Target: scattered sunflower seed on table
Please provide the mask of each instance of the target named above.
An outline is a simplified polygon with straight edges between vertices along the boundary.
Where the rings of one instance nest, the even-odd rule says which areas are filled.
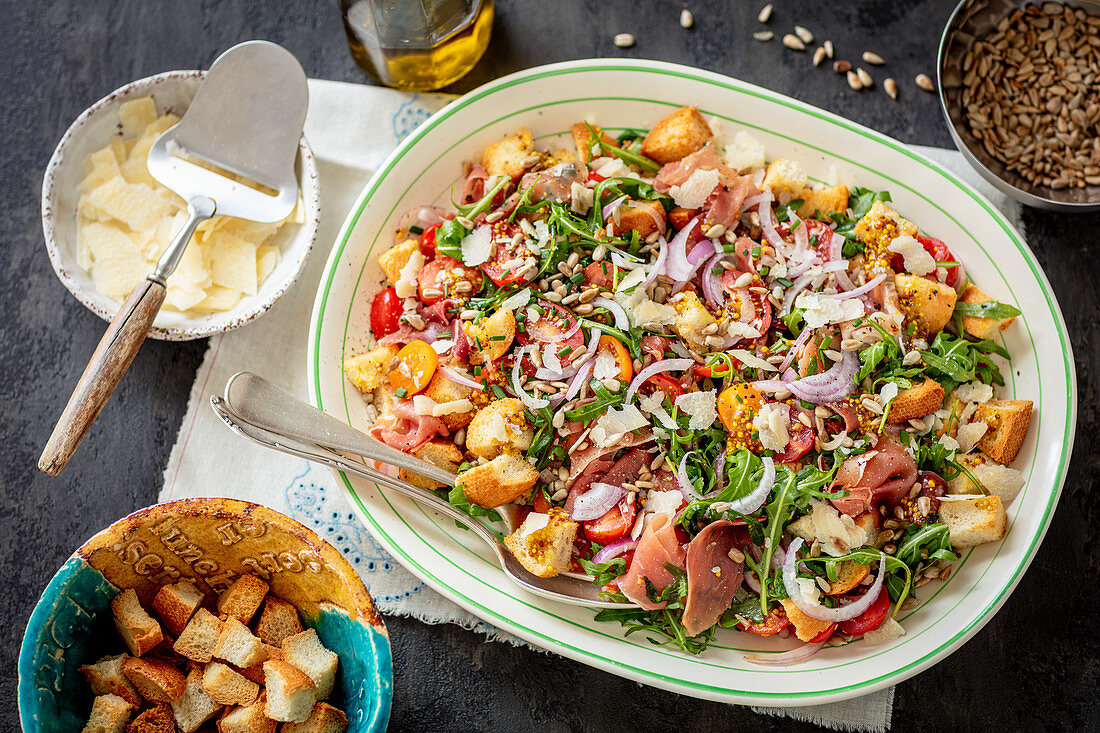
[[[798,36],[791,34],[787,34],[783,36],[782,41],[783,45],[792,50],[801,51],[805,50],[805,44]]]
[[[753,37],[756,41],[765,42],[770,40],[774,37],[774,33],[771,31],[758,31],[753,33]]]
[[[770,19],[772,15],[773,9],[773,5],[769,3],[762,8],[757,16],[760,23],[767,23]]]
[[[694,23],[694,17],[690,10],[684,8],[681,12],[679,21],[682,28],[687,29],[691,28]]]
[[[635,37],[629,33],[619,33],[614,36],[613,41],[616,46],[620,48],[628,48],[635,45]]]

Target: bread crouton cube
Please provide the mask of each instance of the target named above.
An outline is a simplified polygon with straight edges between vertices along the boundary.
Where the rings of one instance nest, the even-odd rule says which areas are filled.
[[[186,679],[185,690],[179,699],[171,703],[172,713],[180,733],[193,733],[208,720],[216,714],[221,706],[210,697],[203,685],[203,673],[197,669],[192,669]]]
[[[665,220],[665,209],[658,201],[640,200],[638,201],[626,201],[618,209],[618,223],[615,227],[616,234],[621,235],[632,230],[638,233],[639,238],[643,240],[655,232],[659,231],[659,223]]]
[[[414,252],[419,252],[419,242],[414,239],[409,239],[395,245],[379,256],[378,261],[387,278],[388,285],[393,286],[401,279],[401,272]]]
[[[217,724],[219,733],[276,733],[278,723],[267,716],[265,711],[266,701],[266,694],[261,692],[256,701],[249,705],[236,708],[228,712],[220,718]]]
[[[892,255],[886,251],[895,238],[904,235],[915,238],[919,232],[916,225],[900,216],[888,204],[877,200],[868,211],[857,223],[853,231],[857,239],[865,245],[865,256],[869,264],[879,268],[889,267]]]
[[[126,733],[177,733],[176,727],[172,710],[168,704],[160,704],[139,714],[126,728]]]
[[[706,336],[703,332],[710,326],[718,322],[694,292],[683,291],[672,298],[670,303],[677,313],[671,329],[687,342],[692,349],[703,351],[708,350],[705,343]]]
[[[186,581],[182,581],[178,583],[162,586],[153,600],[153,608],[169,630],[171,634],[178,636],[183,630],[192,616],[203,602],[203,595],[194,584]]]
[[[437,403],[441,404],[471,398],[474,389],[450,380],[437,369],[431,380],[423,393]],[[448,429],[453,432],[469,424],[474,415],[474,410],[447,413],[440,417]]]
[[[1018,453],[1026,436],[1031,421],[1033,402],[1029,400],[1005,400],[991,399],[981,405],[975,410],[971,422],[985,422],[989,429],[978,442],[977,447],[994,460],[1005,465],[1013,461]]]
[[[962,316],[961,321],[963,330],[976,338],[994,340],[1014,321],[1015,317],[999,319],[971,316]],[[994,300],[973,284],[969,284],[958,299],[962,303],[980,303],[989,302]]]
[[[99,696],[114,695],[124,699],[131,707],[136,708],[140,707],[142,700],[137,690],[122,671],[121,664],[129,655],[105,656],[93,664],[81,666],[77,669],[83,674],[94,694]]]
[[[127,647],[134,656],[141,656],[157,646],[163,640],[163,634],[159,623],[150,616],[141,605],[134,589],[128,588],[119,593],[111,602],[115,626]]]
[[[696,215],[698,210],[689,209],[677,206],[670,211],[668,215],[669,224],[673,230],[678,231],[689,225],[691,221]]]
[[[552,577],[569,568],[573,544],[579,526],[562,509],[555,507],[545,514],[533,512],[527,515],[523,523],[504,539],[506,547],[527,570],[539,577]]]
[[[95,696],[89,718],[83,729],[83,733],[122,733],[130,717],[132,707],[125,699],[113,694]]]
[[[166,661],[152,658],[147,659],[132,657],[128,657],[121,662],[122,671],[143,697],[151,702],[170,702],[180,699],[184,692],[185,684],[185,677],[175,666]]]
[[[827,218],[830,213],[843,213],[848,209],[849,189],[845,184],[832,187],[817,189],[804,188],[797,197],[804,202],[796,212],[800,218],[809,218],[818,214]]]
[[[804,612],[788,598],[780,600],[786,614],[794,628],[796,637],[801,641],[806,642],[816,637],[831,627],[831,622],[815,619]]]
[[[916,324],[916,335],[930,339],[941,331],[950,319],[957,299],[956,291],[947,285],[919,276],[904,274],[896,274],[894,280],[900,305],[905,314],[907,323]]]
[[[576,146],[579,159],[586,164],[593,158],[592,151],[594,140],[591,132],[586,124],[582,122],[574,124],[571,128],[571,132]],[[618,142],[608,136],[598,127],[592,126],[603,143],[615,147],[619,147]],[[601,153],[597,153],[596,157],[601,157]]]
[[[304,672],[284,661],[271,660],[264,663],[266,700],[265,713],[271,719],[282,722],[303,721],[307,719],[317,698],[317,687],[310,677]]]
[[[661,164],[677,161],[696,151],[713,137],[713,133],[706,121],[694,106],[685,106],[676,110],[661,120],[652,128],[643,141],[641,149],[642,154]]]
[[[268,584],[256,576],[250,575],[242,575],[236,579],[230,587],[218,598],[217,607],[220,615],[235,618],[245,624],[249,622],[261,605],[269,589]]]
[[[223,623],[214,614],[200,607],[173,645],[173,649],[176,653],[193,661],[205,664],[211,661],[213,653],[223,629]]]
[[[264,682],[263,662],[270,660],[283,660],[281,648],[266,644],[261,644],[263,655],[259,662],[251,666],[237,670],[248,679],[262,686]]]
[[[830,588],[827,594],[832,596],[844,594],[858,586],[870,573],[870,565],[856,563],[852,561],[843,561],[837,564],[837,580],[830,583]]]
[[[347,730],[349,723],[347,717],[341,710],[323,702],[319,702],[314,707],[306,721],[298,723],[289,723],[283,726],[282,733],[343,733]]]
[[[767,166],[762,185],[764,189],[771,189],[776,196],[782,201],[785,195],[787,202],[796,198],[805,190],[808,178],[806,173],[798,162],[785,159],[777,159]]]
[[[224,623],[216,645],[213,651],[213,656],[226,661],[240,668],[250,667],[261,662],[264,658],[264,654],[260,640],[252,634],[250,630],[236,618],[229,617]]]
[[[473,345],[469,362],[476,364],[494,361],[504,355],[512,344],[516,331],[516,322],[513,312],[506,308],[501,308],[486,319],[476,322],[464,322],[463,328]]]
[[[527,418],[525,408],[520,400],[513,398],[505,398],[490,403],[478,411],[467,427],[466,444],[467,450],[484,459],[491,460],[504,452],[524,451],[530,447],[535,433]]]
[[[207,666],[202,675],[202,681],[203,687],[210,698],[220,705],[249,705],[254,702],[259,692],[259,685],[222,662],[212,662]]]
[[[284,640],[282,645],[283,659],[304,672],[312,679],[318,690],[318,699],[328,698],[333,688],[338,664],[338,655],[324,647],[314,629],[309,628]]]
[[[426,462],[444,469],[452,473],[456,473],[459,466],[463,461],[463,454],[452,441],[445,440],[431,440],[412,452],[414,456]],[[399,478],[400,478],[416,486],[430,490],[444,488],[444,484],[406,469],[399,469]]]
[[[458,487],[462,488],[468,500],[485,508],[495,508],[513,502],[532,488],[538,481],[539,473],[524,457],[513,453],[504,453],[484,464],[473,467],[458,475],[456,481]]]
[[[529,129],[523,126],[513,134],[487,146],[483,152],[481,163],[489,175],[504,175],[514,178],[521,176],[528,166],[527,159],[533,152],[533,138]]]
[[[900,424],[915,418],[922,418],[938,410],[942,405],[945,393],[943,387],[935,380],[925,377],[924,381],[909,388],[900,390],[891,403],[887,420],[888,424]]]
[[[303,630],[296,608],[291,604],[276,597],[268,596],[254,631],[262,643],[278,647],[286,637],[299,633]]]
[[[382,386],[385,382],[391,363],[401,348],[396,345],[384,345],[375,348],[367,352],[350,357],[344,361],[343,368],[346,376],[360,392],[367,394]]]
[[[940,519],[948,526],[951,544],[958,548],[965,548],[999,540],[1004,536],[1006,528],[1006,516],[1001,498],[995,495],[981,496],[971,498],[940,501],[939,513]]]

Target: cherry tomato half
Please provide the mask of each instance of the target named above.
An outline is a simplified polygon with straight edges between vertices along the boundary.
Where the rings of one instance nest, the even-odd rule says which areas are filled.
[[[837,628],[837,623],[831,623],[829,626],[816,636],[806,642],[808,643],[821,643],[827,640]]]
[[[731,302],[735,301],[740,305],[734,315],[738,315],[750,303],[753,310],[753,315],[747,324],[764,335],[770,327],[772,322],[772,305],[765,294],[751,292],[746,288],[733,288],[734,283],[745,273],[738,270],[729,270],[722,274],[721,281],[722,287],[731,297]],[[744,302],[747,296],[749,303]]]
[[[516,341],[522,346],[537,341],[544,343],[553,342],[559,352],[567,347],[571,350],[569,354],[560,357],[562,364],[568,364],[572,357],[572,352],[584,344],[584,330],[579,328],[563,340],[562,335],[570,331],[576,323],[575,318],[565,307],[540,299],[536,304],[544,313],[533,323],[529,320],[525,322],[525,330],[516,334]]]
[[[639,391],[648,394],[658,390],[662,392],[673,401],[685,392],[678,381],[666,374],[662,373],[651,376],[639,387]]]
[[[583,271],[587,282],[600,288],[611,290],[615,281],[616,271],[618,272],[618,279],[621,280],[625,275],[624,271],[613,264],[605,261],[594,262],[586,266]]]
[[[399,320],[403,310],[403,301],[396,293],[395,288],[391,286],[384,289],[377,294],[372,301],[370,313],[370,325],[372,333],[377,340],[397,331],[400,325]]]
[[[789,415],[788,428],[789,441],[784,451],[775,455],[774,460],[779,463],[790,463],[800,458],[808,452],[813,445],[814,439],[814,430],[797,420],[797,408],[791,407]]]
[[[743,631],[764,637],[773,635],[781,631],[790,624],[790,620],[781,609],[772,609],[763,622],[750,622],[746,626],[744,622],[738,624],[737,628]]]
[[[427,258],[433,258],[437,255],[436,234],[437,230],[441,227],[442,222],[428,226],[421,234],[419,240],[419,248],[422,254]]]
[[[820,258],[823,262],[829,260],[831,252],[832,237],[830,235],[833,231],[826,223],[811,219],[804,219],[803,221],[806,228],[807,237],[812,237],[817,236],[817,244],[815,248]]]
[[[871,606],[858,616],[840,623],[840,629],[845,633],[856,635],[861,635],[878,628],[886,619],[890,606],[889,595],[883,587],[879,596]]]
[[[448,291],[449,287],[461,280],[466,280],[472,282],[474,286],[472,292],[476,292],[481,288],[482,274],[475,268],[465,266],[462,262],[448,256],[441,256],[424,265],[417,277],[419,299],[425,305],[431,305],[443,299]],[[441,295],[430,297],[424,295],[427,290],[437,290]]]
[[[605,545],[623,539],[630,531],[634,524],[636,513],[636,506],[634,501],[627,501],[625,499],[597,519],[583,523],[584,534],[590,541]]]
[[[938,262],[958,262],[956,258],[943,241],[930,237],[923,236],[918,234],[917,240],[930,255]],[[958,281],[961,269],[959,265],[944,265],[946,271],[945,284],[954,288]]]
[[[510,264],[518,260],[525,260],[530,254],[522,242],[514,243],[516,234],[522,231],[519,225],[505,220],[492,224],[492,234],[495,245],[494,255],[481,265],[482,271],[497,285],[503,287],[527,281],[518,272],[523,268]]]

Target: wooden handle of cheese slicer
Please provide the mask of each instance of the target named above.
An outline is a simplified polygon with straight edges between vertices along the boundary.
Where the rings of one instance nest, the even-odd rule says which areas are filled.
[[[48,475],[57,475],[65,466],[101,411],[133,361],[153,324],[166,296],[166,279],[173,272],[197,225],[215,214],[215,203],[204,197],[196,197],[188,205],[188,220],[176,234],[159,261],[155,272],[136,286],[109,325],[79,380],[40,457],[38,467]]]

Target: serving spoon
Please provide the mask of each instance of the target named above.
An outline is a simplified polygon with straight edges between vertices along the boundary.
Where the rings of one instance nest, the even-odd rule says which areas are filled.
[[[388,463],[392,452],[400,462],[391,463],[454,486],[455,476],[439,468],[377,442],[349,426],[301,401],[255,375],[242,372],[230,379],[226,389],[226,399],[211,395],[211,407],[221,420],[234,432],[262,446],[322,464],[372,481],[440,512],[472,531],[492,548],[505,575],[518,586],[529,592],[555,601],[595,608],[634,608],[635,604],[603,600],[600,596],[600,588],[584,576],[562,574],[549,578],[539,578],[525,569],[504,545],[499,535],[484,524],[434,494],[339,453],[336,448]],[[499,511],[511,530],[517,525],[514,507],[502,507]],[[272,423],[284,424],[289,421],[296,425],[292,436]],[[303,430],[303,423],[321,429],[311,435]],[[246,415],[234,408],[241,404]],[[302,422],[293,423],[295,417],[301,418]]]

